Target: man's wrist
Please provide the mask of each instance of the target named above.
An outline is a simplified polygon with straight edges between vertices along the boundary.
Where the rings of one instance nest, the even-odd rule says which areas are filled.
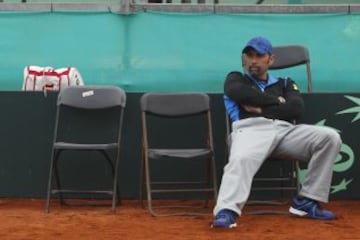
[[[286,99],[284,97],[280,96],[278,98],[279,104],[285,104],[286,103]]]

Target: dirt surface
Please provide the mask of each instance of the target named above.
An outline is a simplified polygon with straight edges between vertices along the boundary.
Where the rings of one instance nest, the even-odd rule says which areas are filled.
[[[109,207],[90,207],[60,206],[56,200],[51,203],[51,213],[45,214],[45,201],[42,199],[0,199],[0,240],[27,239],[31,240],[38,239],[64,239],[68,240],[89,239],[120,239],[124,240],[153,239],[159,240],[196,239],[212,239],[217,240],[236,239],[257,240],[261,239],[272,240],[294,239],[298,240],[315,239],[337,239],[341,240],[354,239],[360,239],[360,201],[333,201],[325,206],[334,211],[338,216],[338,220],[328,221],[321,221],[306,219],[302,219],[286,215],[249,215],[245,212],[265,208],[257,206],[247,206],[244,210],[244,215],[238,219],[238,227],[234,229],[213,229],[209,227],[212,220],[212,215],[196,217],[183,216],[177,217],[151,217],[146,209],[143,209],[138,201],[123,201],[122,205],[117,207],[116,212],[112,212]],[[276,209],[286,210],[289,206],[283,206]],[[207,212],[212,212],[210,207]]]

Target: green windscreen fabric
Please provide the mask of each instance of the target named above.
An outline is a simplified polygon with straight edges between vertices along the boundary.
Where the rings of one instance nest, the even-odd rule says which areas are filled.
[[[360,15],[354,14],[192,14],[145,12],[128,15],[121,15],[110,13],[55,12],[31,13],[1,12],[0,17],[0,26],[1,30],[0,47],[1,59],[0,90],[21,90],[23,78],[23,70],[26,65],[51,66],[55,68],[73,66],[79,69],[86,84],[106,84],[117,85],[130,92],[165,91],[196,91],[214,93],[222,93],[224,78],[229,71],[240,70],[240,51],[249,38],[260,35],[269,38],[274,45],[286,45],[299,44],[307,46],[310,52],[314,92],[360,92],[358,80],[360,64]],[[289,76],[298,82],[302,91],[306,91],[306,81],[305,68],[300,66],[292,70],[276,71],[273,75]]]

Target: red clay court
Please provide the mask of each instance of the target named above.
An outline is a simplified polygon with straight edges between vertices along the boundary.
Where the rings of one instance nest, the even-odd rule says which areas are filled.
[[[148,239],[165,240],[178,240],[182,239],[197,240],[236,239],[257,240],[261,239],[272,240],[298,239],[303,240],[319,239],[336,240],[360,239],[360,201],[343,201],[335,200],[325,206],[334,211],[338,216],[338,220],[328,221],[320,221],[308,219],[302,219],[285,215],[243,215],[238,221],[238,227],[233,229],[211,229],[212,216],[190,217],[186,216],[174,217],[151,217],[146,209],[142,208],[138,200],[124,200],[122,205],[117,207],[116,212],[111,212],[110,207],[90,207],[60,206],[57,200],[53,200],[50,213],[46,214],[44,210],[45,206],[45,199],[0,199],[0,240],[31,240],[44,239],[48,240],[55,239],[77,240],[82,239],[93,240],[110,239],[133,240]],[[249,210],[263,209],[265,206],[248,206],[244,210],[245,214]],[[289,206],[281,206],[278,210],[286,210]],[[211,207],[206,211],[211,212]]]

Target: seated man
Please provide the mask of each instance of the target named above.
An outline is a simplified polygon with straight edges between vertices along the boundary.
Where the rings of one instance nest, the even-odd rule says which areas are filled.
[[[268,39],[257,37],[250,40],[242,51],[244,63],[244,74],[237,72],[231,72],[227,75],[224,86],[224,98],[226,110],[232,121],[231,146],[229,159],[224,171],[217,201],[214,211],[213,227],[231,228],[236,226],[237,217],[241,215],[242,210],[248,198],[254,176],[262,164],[268,157],[275,156],[282,159],[294,159],[308,162],[308,172],[298,196],[295,197],[289,210],[292,215],[323,220],[335,219],[335,215],[330,211],[321,208],[318,202],[327,202],[332,178],[333,165],[341,145],[341,139],[337,132],[329,128],[304,124],[294,125],[292,121],[301,117],[304,111],[304,103],[294,80],[274,77],[268,73],[268,68],[274,61],[276,56],[272,55],[272,46]]]

